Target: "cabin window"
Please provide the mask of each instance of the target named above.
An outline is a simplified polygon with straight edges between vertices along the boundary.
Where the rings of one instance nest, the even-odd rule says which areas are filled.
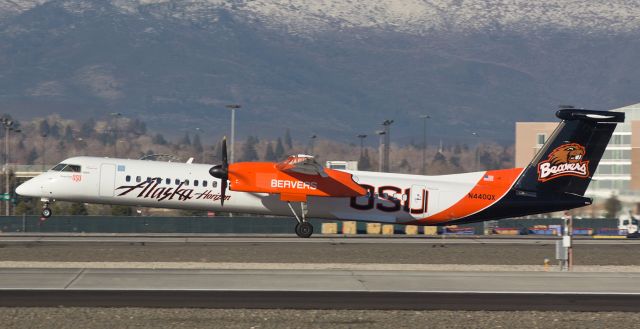
[[[169,185],[171,184],[171,179],[170,178],[166,178],[165,182],[168,186]]]
[[[180,180],[179,179],[175,179],[175,185],[180,185]]]
[[[207,187],[207,182],[205,179],[202,183],[203,188],[204,187]]]
[[[213,181],[212,183],[212,187],[215,188],[217,187],[217,181]]]
[[[161,184],[162,180],[162,179],[158,177],[159,178],[155,178],[157,184]]]
[[[130,182],[131,181],[131,177],[132,176],[128,175],[126,177],[126,182]]]
[[[184,183],[185,186],[189,186],[189,180],[185,180]]]
[[[137,183],[141,182],[141,176],[137,176],[136,178],[136,182],[139,182]]]
[[[147,177],[146,180],[147,183],[151,183],[152,179],[151,177]]]
[[[194,180],[194,185],[196,188],[199,184],[199,181],[198,180]]]

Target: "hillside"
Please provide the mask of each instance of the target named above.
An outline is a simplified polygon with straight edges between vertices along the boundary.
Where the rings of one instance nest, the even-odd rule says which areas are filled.
[[[422,130],[421,113],[430,113],[429,139],[435,141],[474,143],[473,132],[485,139],[511,144],[515,120],[554,120],[553,113],[557,104],[571,104],[597,109],[607,109],[638,102],[640,68],[636,63],[640,47],[640,7],[633,1],[620,0],[607,2],[547,0],[532,3],[524,0],[510,1],[277,0],[212,0],[188,1],[166,0],[0,0],[0,103],[4,111],[24,120],[57,112],[64,118],[104,117],[115,111],[146,121],[149,127],[175,138],[198,126],[216,139],[228,133],[229,115],[223,105],[236,102],[244,105],[238,114],[239,135],[278,136],[287,128],[299,136],[315,134],[328,139],[355,143],[357,133],[373,133],[385,118],[395,119],[393,139],[402,144],[421,139]]]

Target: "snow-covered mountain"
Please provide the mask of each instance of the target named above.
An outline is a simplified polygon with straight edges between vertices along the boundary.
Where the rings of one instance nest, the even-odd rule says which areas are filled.
[[[248,19],[254,19],[276,28],[284,28],[295,33],[311,33],[329,30],[371,28],[421,35],[426,35],[435,31],[470,32],[490,30],[531,31],[553,28],[560,30],[587,30],[591,33],[635,32],[640,28],[640,4],[635,0],[586,1],[581,0],[365,0],[104,0],[100,2],[109,2],[123,13],[138,14],[142,11],[155,10],[159,16],[190,20],[199,19],[216,19],[211,14],[212,10],[223,8]],[[63,7],[70,12],[78,14],[96,9],[104,4],[89,0],[0,0],[0,17],[14,16],[45,3],[54,1],[63,3]]]
[[[227,127],[226,103],[242,103],[240,132],[272,136],[281,133],[285,122],[292,132],[352,140],[355,135],[374,131],[383,120],[392,118],[401,129],[393,136],[419,140],[421,131],[420,113],[430,113],[433,118],[429,134],[440,136],[471,136],[471,130],[486,138],[510,142],[515,120],[552,120],[556,104],[574,104],[599,110],[639,102],[640,6],[636,0],[585,1],[565,0],[121,0],[0,0],[0,105],[21,118],[55,112],[65,115],[101,115],[115,111],[144,118],[151,127],[179,132],[194,126]],[[217,136],[226,133],[215,128]]]

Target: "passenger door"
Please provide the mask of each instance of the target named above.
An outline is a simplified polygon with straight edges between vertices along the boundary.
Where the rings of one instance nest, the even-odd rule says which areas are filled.
[[[428,208],[427,202],[428,198],[429,192],[424,185],[412,185],[410,190],[409,201],[409,212],[412,217],[416,219],[424,218]]]
[[[99,196],[103,197],[113,197],[115,192],[115,164],[102,164],[100,170]]]

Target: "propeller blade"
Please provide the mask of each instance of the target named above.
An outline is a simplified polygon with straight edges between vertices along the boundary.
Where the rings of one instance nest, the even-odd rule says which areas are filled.
[[[227,169],[228,167],[228,161],[227,146],[226,137],[224,137],[222,143],[222,160],[224,168]]]
[[[212,167],[209,171],[210,175],[221,180],[221,204],[223,207],[226,196],[226,192],[228,185],[228,170],[229,166],[228,161],[227,150],[226,137],[224,137],[222,141],[222,145],[221,149],[222,153],[222,164],[216,165]]]
[[[221,185],[221,206],[224,206],[224,202],[226,198],[227,182],[226,178],[225,180],[222,180]]]

